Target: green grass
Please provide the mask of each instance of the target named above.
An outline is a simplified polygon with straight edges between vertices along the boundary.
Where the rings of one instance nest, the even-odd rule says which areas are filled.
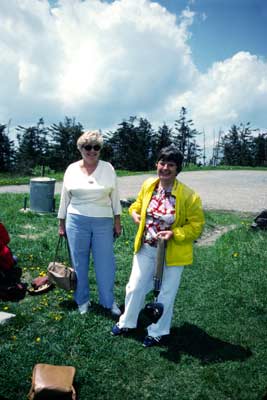
[[[80,317],[74,306],[71,293],[55,289],[44,295],[32,297],[28,295],[20,302],[0,302],[0,311],[6,310],[17,315],[8,323],[0,326],[0,395],[10,400],[25,399],[30,388],[32,367],[38,362],[76,366],[77,371],[75,381],[80,400],[99,399],[113,400],[157,399],[202,400],[261,400],[267,387],[267,337],[266,333],[267,319],[266,289],[267,285],[267,251],[266,246],[267,232],[249,230],[252,217],[247,214],[216,212],[206,212],[206,229],[211,230],[216,226],[235,224],[236,229],[224,235],[211,247],[195,247],[195,261],[193,266],[185,268],[180,289],[175,304],[171,335],[162,347],[146,349],[141,346],[147,322],[142,312],[138,330],[126,338],[110,336],[110,330],[115,321],[99,307],[94,272],[90,269],[90,281],[92,293],[92,312]],[[23,202],[23,195],[1,194],[1,200],[0,218],[5,224],[11,235],[10,247],[19,258],[19,265],[23,270],[23,281],[30,283],[33,278],[46,271],[48,263],[52,260],[57,239],[57,220],[54,214],[42,215],[20,212]],[[123,306],[126,283],[131,269],[132,251],[135,227],[124,209],[123,220],[125,235],[115,242],[117,269],[115,292],[117,301]]]

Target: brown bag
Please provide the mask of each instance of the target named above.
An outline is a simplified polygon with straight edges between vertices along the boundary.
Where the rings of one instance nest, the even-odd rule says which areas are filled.
[[[60,247],[62,250],[62,245],[63,237],[60,236],[57,244],[55,256],[54,261],[49,263],[47,271],[48,278],[50,282],[55,284],[58,287],[68,291],[76,289],[77,282],[77,278],[74,269],[68,266],[61,262],[57,261],[58,257],[59,249]],[[66,239],[67,250],[68,249],[69,260],[71,260],[67,241]]]
[[[29,400],[76,400],[76,392],[73,385],[74,376],[76,371],[74,367],[70,366],[59,366],[55,365],[43,364],[40,363],[35,365],[33,370],[32,377],[32,385],[28,397]]]

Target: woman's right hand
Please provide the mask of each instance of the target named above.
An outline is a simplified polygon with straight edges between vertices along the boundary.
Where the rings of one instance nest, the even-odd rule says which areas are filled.
[[[65,221],[66,220],[60,219],[59,224],[58,232],[59,236],[66,236]]]
[[[138,212],[133,211],[131,215],[135,224],[139,225],[140,223],[141,218],[140,214],[136,213]]]
[[[66,234],[65,229],[63,229],[60,227],[59,226],[58,232],[59,236],[65,236]]]

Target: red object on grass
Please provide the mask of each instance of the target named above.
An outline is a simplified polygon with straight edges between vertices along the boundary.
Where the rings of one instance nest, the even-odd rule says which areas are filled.
[[[7,245],[10,241],[10,238],[8,232],[5,227],[1,222],[0,224],[0,269],[4,270],[8,270],[12,268],[15,264],[16,263],[13,257],[12,253],[10,249]]]

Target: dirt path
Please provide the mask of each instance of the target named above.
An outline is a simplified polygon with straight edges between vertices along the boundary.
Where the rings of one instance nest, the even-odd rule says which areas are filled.
[[[250,212],[254,212],[256,213],[267,207],[267,171],[253,171],[203,171],[188,173],[181,173],[180,176],[181,181],[193,188],[200,194],[205,209],[230,210]]]

